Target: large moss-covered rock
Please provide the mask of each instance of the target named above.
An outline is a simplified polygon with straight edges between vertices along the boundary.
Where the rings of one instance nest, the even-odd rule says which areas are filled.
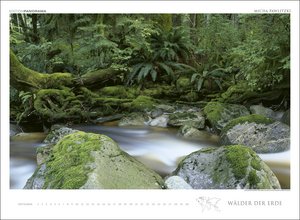
[[[226,127],[222,130],[221,135],[221,144],[225,145],[236,144],[242,144],[246,146],[251,147],[255,152],[260,153],[272,153],[284,151],[290,149],[290,129],[288,125],[282,123],[260,115],[252,115],[246,116],[235,119],[229,122]]]
[[[45,163],[39,166],[34,174],[28,181],[25,188],[65,189],[153,189],[160,189],[164,187],[164,182],[160,176],[126,153],[122,151],[114,141],[105,135],[93,134],[79,131],[66,136],[55,145],[49,158]]]
[[[203,129],[205,126],[205,119],[201,112],[175,112],[177,113],[170,114],[169,117],[168,125],[175,127],[179,127],[185,125],[193,126],[194,127],[199,129]]]
[[[226,125],[229,121],[235,118],[237,118],[241,116],[249,115],[249,112],[245,106],[236,104],[230,104],[218,102],[210,102],[205,106],[204,111],[204,113],[209,122],[214,129],[218,132],[220,132]]]
[[[193,153],[184,158],[180,163],[177,168],[172,174],[182,177],[194,189],[279,189],[281,188],[278,180],[271,170],[258,156],[254,151],[247,147],[239,145],[231,145],[233,146],[228,146],[216,148],[206,148]]]

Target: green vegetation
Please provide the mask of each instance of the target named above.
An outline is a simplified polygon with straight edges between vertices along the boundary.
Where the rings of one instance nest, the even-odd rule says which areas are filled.
[[[100,115],[105,115],[125,110],[129,111],[142,109],[141,105],[146,104],[145,108],[152,109],[152,98],[171,101],[197,102],[201,101],[242,104],[248,103],[255,104],[262,102],[286,110],[289,103],[289,77],[290,66],[289,15],[279,14],[157,14],[11,14],[10,27],[10,38],[11,48],[10,59],[11,65],[10,72],[11,92],[11,120],[20,122],[33,119],[50,121],[71,120],[77,113],[84,112],[77,116],[79,121],[85,121]],[[40,95],[46,95],[44,89],[51,89],[63,90],[55,93],[58,100],[54,101],[54,93],[48,101]],[[218,120],[214,112],[209,120]],[[23,99],[16,98],[21,91]],[[140,96],[149,97],[142,101]],[[66,90],[71,98],[67,97]],[[66,107],[62,103],[66,105],[75,105]]]
[[[76,132],[76,133],[69,135],[65,137],[54,146],[50,159],[47,163],[47,167],[48,169],[44,186],[44,188],[65,189],[77,189],[84,185],[87,179],[87,173],[92,172],[92,167],[88,165],[91,164],[94,159],[91,154],[92,151],[100,150],[101,146],[100,142],[101,136],[94,134],[89,134],[82,132]]]
[[[255,170],[251,170],[249,173],[248,178],[249,183],[251,188],[253,188],[257,186],[260,182],[261,181],[259,177],[258,177],[256,172]]]
[[[241,179],[245,177],[247,173],[247,169],[249,165],[249,161],[251,149],[248,148],[244,146],[238,145],[232,145],[230,146],[226,146],[226,151],[225,153],[226,159],[228,162],[233,171],[234,175],[236,179]]]

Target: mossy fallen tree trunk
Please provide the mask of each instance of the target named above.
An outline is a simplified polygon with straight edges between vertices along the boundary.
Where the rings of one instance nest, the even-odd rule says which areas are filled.
[[[58,88],[62,86],[72,86],[74,78],[70,73],[63,73],[45,74],[37,72],[28,68],[21,64],[14,53],[10,50],[10,82],[11,86],[12,86],[18,90],[27,91],[35,91],[41,89],[54,88]]]
[[[110,81],[116,82],[116,81],[123,73],[115,70],[111,68],[99,70],[92,72],[87,73],[80,77],[81,78],[76,77],[69,73],[54,73],[50,74],[40,73],[36,71],[30,69],[24,66],[18,59],[12,50],[10,52],[10,83],[15,89],[22,91],[31,91],[31,92],[42,89],[57,89],[63,87],[75,87],[84,86],[88,88],[95,87],[100,88],[106,85]]]
[[[103,97],[99,94],[92,92],[87,88],[100,88],[106,86],[106,83],[110,81],[116,80],[121,73],[110,68],[87,73],[79,78],[69,73],[56,73],[50,74],[40,73],[24,66],[18,59],[14,53],[10,50],[10,85],[20,91],[30,92],[32,95],[32,100],[33,104],[28,109],[29,112],[37,113],[38,118],[51,122],[58,121],[74,120],[77,121],[84,121],[101,116],[114,113],[120,109],[123,109],[125,104],[131,103],[133,99],[120,99],[112,97]]]
[[[76,79],[76,82],[81,85],[86,87],[91,88],[95,87],[100,88],[108,84],[110,83],[108,82],[114,82],[113,84],[118,81],[119,76],[122,75],[122,72],[115,70],[111,68],[106,68],[108,69],[103,69],[91,72],[89,72],[83,75],[78,79]]]

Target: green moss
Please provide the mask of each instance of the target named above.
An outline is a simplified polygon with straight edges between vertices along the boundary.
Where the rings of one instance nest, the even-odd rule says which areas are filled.
[[[253,123],[262,124],[270,124],[274,122],[274,120],[269,118],[263,117],[265,116],[254,114],[250,114],[252,115],[243,116],[232,120],[226,125],[222,131],[222,134],[227,132],[230,129],[238,124],[242,124],[247,122],[250,123],[255,122]]]
[[[150,89],[145,89],[142,91],[142,95],[147,96],[158,98],[162,96],[163,92],[162,88],[148,88]]]
[[[249,173],[248,177],[248,181],[250,185],[250,188],[256,188],[256,186],[260,183],[260,179],[257,175],[255,170],[251,170]]]
[[[111,96],[117,98],[127,98],[127,92],[125,87],[120,85],[116,86],[111,86],[105,87],[100,90],[100,93],[105,96]]]
[[[256,154],[253,152],[252,157],[254,158],[251,160],[251,164],[252,168],[254,168],[256,170],[260,171],[262,169],[260,161]]]
[[[34,91],[38,89],[57,88],[64,86],[72,85],[73,81],[72,74],[68,73],[63,73],[45,74],[34,71],[26,67],[20,63],[15,54],[11,50],[10,55],[10,79],[11,85],[15,88],[19,90],[29,91]]]
[[[182,100],[185,100],[189,102],[194,102],[198,100],[199,98],[198,93],[196,92],[190,92],[185,95],[180,97]]]
[[[192,86],[189,78],[188,77],[184,77],[182,76],[181,78],[180,76],[176,82],[176,88],[180,91],[184,91],[192,88]]]
[[[154,108],[156,103],[156,101],[150,97],[146,96],[138,96],[137,98],[133,100],[130,106],[131,110],[135,111],[139,111],[150,110]]]
[[[53,147],[53,151],[50,159],[47,163],[47,170],[45,183],[44,188],[65,189],[77,189],[84,185],[87,179],[87,173],[91,172],[93,168],[88,165],[93,162],[94,158],[92,157],[91,152],[98,150],[102,147],[101,144],[101,140],[104,136],[100,135],[81,132],[80,131],[66,136],[61,140]]]
[[[209,102],[204,108],[204,113],[211,124],[216,124],[221,118],[222,114],[221,114],[224,109],[224,104],[219,102]]]
[[[249,160],[251,156],[251,149],[242,145],[231,145],[225,147],[225,156],[227,161],[232,169],[235,178],[239,180],[245,177],[247,173],[247,169],[249,165]]]

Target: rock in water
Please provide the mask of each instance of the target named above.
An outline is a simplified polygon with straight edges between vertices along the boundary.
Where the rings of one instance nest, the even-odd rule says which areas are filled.
[[[227,124],[230,120],[237,118],[241,116],[249,115],[249,112],[245,106],[236,104],[231,104],[216,102],[210,102],[205,106],[204,111],[204,113],[206,116],[211,126],[218,132],[220,132]]]
[[[17,125],[13,124],[10,123],[10,136],[13,136],[17,134],[22,132],[21,128]]]
[[[159,175],[126,153],[122,151],[114,141],[105,135],[94,134],[79,131],[66,136],[57,143],[52,149],[49,159],[43,164],[38,167],[36,171],[26,184],[25,188],[30,189],[36,188],[51,189],[140,189],[162,189],[164,186],[164,181]]]
[[[135,113],[131,113],[126,116],[125,116],[119,121],[118,125],[121,126],[144,126],[147,122],[150,119],[144,113],[134,112]]]
[[[273,153],[285,151],[290,148],[290,130],[289,126],[280,122],[269,119],[264,117],[260,115],[250,115],[235,119],[229,122],[227,126],[222,130],[221,135],[221,141],[220,139],[222,145],[241,144],[252,148],[255,152],[260,153]]]
[[[181,126],[178,132],[178,135],[182,136],[186,138],[202,140],[204,140],[212,142],[217,142],[219,141],[219,137],[217,135],[213,134],[210,133],[204,130],[199,130],[193,127],[188,125]]]
[[[192,188],[184,179],[179,176],[171,176],[166,179],[165,184],[167,189],[192,189]]]
[[[178,112],[176,113],[170,114],[169,117],[168,125],[175,127],[179,127],[185,125],[193,126],[194,127],[199,129],[203,129],[205,126],[205,119],[201,113],[199,112]]]
[[[233,145],[217,148],[208,148],[202,149],[191,154],[184,158],[180,163],[177,168],[172,174],[182,177],[193,189],[279,189],[281,188],[278,180],[271,170],[258,156],[254,151],[247,147],[239,145]]]
[[[150,121],[149,125],[155,127],[167,127],[168,122],[169,118],[169,116],[167,115],[162,115]]]

